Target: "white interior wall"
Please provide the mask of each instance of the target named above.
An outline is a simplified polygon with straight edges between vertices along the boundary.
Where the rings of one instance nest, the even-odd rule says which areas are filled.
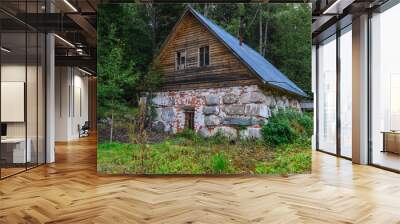
[[[82,126],[86,122],[84,121],[88,121],[88,80],[87,76],[81,76],[84,74],[75,69],[74,72],[74,80],[73,84],[74,88],[73,96],[70,96],[74,99],[72,111],[71,128],[72,126],[71,132],[72,138],[79,138],[78,125]]]
[[[21,65],[22,64],[5,64],[1,66],[1,81],[4,82],[25,82],[26,69],[25,64]],[[25,122],[7,122],[7,137],[25,137]],[[7,110],[7,108],[0,108],[3,110]],[[28,67],[28,71],[29,70],[33,69]],[[26,94],[30,96],[30,93]]]
[[[55,70],[56,75],[55,78],[55,84],[56,88],[55,95],[55,122],[56,126],[55,131],[55,141],[68,141],[68,127],[69,129],[68,120],[69,115],[68,110],[69,109],[68,102],[69,98],[68,96],[70,79],[69,72],[69,67],[56,67]]]
[[[56,121],[56,132],[55,141],[70,141],[79,138],[78,125],[82,126],[86,120],[88,122],[88,78],[81,72],[78,69],[70,67],[56,67],[56,72],[55,111]]]
[[[12,63],[5,63],[1,65],[2,82],[2,97],[11,100],[10,104],[16,104],[6,106],[2,104],[2,115],[7,114],[19,114],[17,119],[16,119],[11,122],[6,120],[2,117],[3,122],[7,124],[7,138],[25,138],[27,135],[29,147],[31,149],[32,161],[35,162],[37,158],[39,163],[44,163],[45,144],[44,139],[45,132],[44,127],[45,123],[44,118],[44,98],[43,81],[44,75],[42,72],[42,67],[34,65],[25,66],[25,63],[21,64],[21,63],[14,62]],[[14,89],[7,89],[3,86],[5,83],[22,84],[26,84],[26,98],[25,95],[24,86],[18,89],[17,86],[10,86]],[[18,95],[16,94],[23,95],[19,97],[22,102],[17,102],[17,99],[13,99],[10,95]],[[27,116],[25,121],[25,111]]]

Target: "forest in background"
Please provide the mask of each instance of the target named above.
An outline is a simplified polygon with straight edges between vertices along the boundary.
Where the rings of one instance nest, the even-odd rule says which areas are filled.
[[[187,6],[187,4],[148,4],[124,4],[100,5],[98,13],[98,54],[97,58],[98,80],[98,118],[102,120],[128,117],[133,113],[129,112],[137,107],[140,91],[154,91],[162,81],[161,69],[155,64],[151,65],[153,59],[160,47]],[[269,61],[285,74],[309,95],[311,95],[311,10],[309,4],[190,4],[197,10],[204,14],[233,35],[238,37],[240,16],[244,17],[245,28],[244,39],[245,43],[262,54]]]

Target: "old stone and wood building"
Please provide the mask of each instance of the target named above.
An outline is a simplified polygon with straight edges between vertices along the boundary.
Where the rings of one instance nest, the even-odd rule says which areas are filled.
[[[239,136],[244,137],[260,137],[260,127],[267,119],[275,109],[290,107],[299,108],[299,98],[307,96],[304,92],[257,52],[231,35],[213,22],[192,8],[188,7],[167,38],[161,48],[157,59],[163,67],[165,77],[163,86],[155,95],[152,101],[156,108],[157,115],[153,124],[155,128],[175,133],[187,128],[194,129],[204,136],[209,136],[219,132],[234,138]]]

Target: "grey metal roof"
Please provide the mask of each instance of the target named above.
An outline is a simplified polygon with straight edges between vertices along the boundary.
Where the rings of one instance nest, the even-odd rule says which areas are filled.
[[[242,61],[247,65],[250,70],[251,70],[263,80],[267,84],[272,86],[276,88],[282,89],[292,93],[300,96],[307,97],[307,94],[289,79],[266,59],[256,51],[244,43],[240,46],[240,41],[236,38],[217,25],[209,19],[191,7],[187,7],[197,19],[205,26],[219,39]]]

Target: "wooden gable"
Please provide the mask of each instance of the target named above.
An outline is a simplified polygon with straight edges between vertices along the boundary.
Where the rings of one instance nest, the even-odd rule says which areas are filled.
[[[163,88],[165,90],[178,90],[183,89],[206,88],[223,87],[254,84],[259,84],[260,80],[254,75],[250,71],[233,53],[202,24],[192,15],[188,10],[175,27],[160,51],[158,58],[164,70],[165,78]],[[199,67],[199,47],[209,46],[209,51],[210,65],[203,67]],[[177,70],[176,65],[176,59],[177,51],[186,50],[186,69]]]

